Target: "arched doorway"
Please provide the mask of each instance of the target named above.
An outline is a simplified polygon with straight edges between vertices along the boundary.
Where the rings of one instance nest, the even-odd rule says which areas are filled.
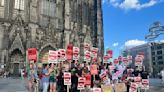
[[[49,50],[55,50],[55,48],[54,48],[50,45],[47,46],[42,49],[41,50],[39,54],[39,62],[43,64],[46,63],[48,63],[48,56]]]
[[[11,60],[9,61],[11,61],[9,66],[10,68],[9,69],[11,70],[9,70],[12,75],[19,76],[20,74],[20,69],[24,68],[25,67],[24,64],[24,58],[22,52],[18,49],[16,49],[12,51],[11,56],[10,54]]]

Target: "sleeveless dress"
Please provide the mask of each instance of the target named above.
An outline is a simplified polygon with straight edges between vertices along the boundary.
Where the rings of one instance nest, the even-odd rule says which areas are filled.
[[[49,79],[50,83],[55,83],[56,81],[56,77],[55,79],[56,75],[54,70],[50,75]]]

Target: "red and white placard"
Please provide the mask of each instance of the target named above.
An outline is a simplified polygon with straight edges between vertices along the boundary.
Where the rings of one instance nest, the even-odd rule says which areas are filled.
[[[37,60],[37,49],[35,48],[28,48],[28,54],[27,52],[28,56],[28,61],[31,62],[32,61],[36,62]]]
[[[106,53],[108,54],[111,59],[113,56],[113,51],[110,49],[108,49]]]
[[[102,81],[106,81],[107,79],[107,71],[105,71],[99,75]]]
[[[85,83],[86,79],[83,77],[79,77],[78,80],[78,90],[86,89],[85,88]]]
[[[90,74],[86,74],[85,76],[86,80],[85,85],[90,87],[91,85],[91,75]]]
[[[91,61],[91,52],[89,51],[85,51],[84,56],[84,61],[89,62]]]
[[[64,72],[64,85],[71,85],[71,73],[68,72]]]
[[[84,43],[84,51],[89,51],[90,49],[90,44],[88,43]]]
[[[60,60],[58,61],[65,61],[66,59],[66,50],[64,49],[59,49],[60,55]]]
[[[142,89],[149,89],[149,80],[147,79],[142,79]]]
[[[109,66],[110,72],[114,71],[115,67],[114,65],[111,65]]]
[[[93,47],[91,49],[91,56],[93,57],[97,57],[98,53],[98,50],[100,49]]]
[[[130,88],[129,92],[137,92],[138,85],[137,84],[132,82],[130,86]]]
[[[141,82],[142,78],[140,77],[134,77],[134,80],[137,85],[139,85]]]
[[[110,63],[108,62],[110,58],[108,54],[106,55],[104,55],[103,59],[103,63]]]
[[[57,55],[57,51],[49,50],[48,61],[48,63],[57,63],[58,60]]]
[[[93,88],[93,92],[101,92],[101,88]]]
[[[68,44],[66,54],[66,59],[68,60],[72,60],[73,54],[73,44]]]
[[[79,54],[80,50],[79,47],[73,47],[73,60],[79,60],[80,55]]]
[[[135,58],[135,66],[142,66],[144,57],[141,55],[137,55]]]

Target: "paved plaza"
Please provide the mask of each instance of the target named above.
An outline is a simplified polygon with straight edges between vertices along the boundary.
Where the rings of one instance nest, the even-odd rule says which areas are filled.
[[[28,92],[27,79],[22,80],[19,78],[10,78],[2,79],[1,77],[0,82],[0,92]],[[162,85],[159,79],[150,79],[150,90],[146,91],[149,92],[164,92],[164,84]]]

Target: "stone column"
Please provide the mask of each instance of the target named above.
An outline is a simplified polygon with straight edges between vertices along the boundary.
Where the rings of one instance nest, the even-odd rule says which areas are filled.
[[[97,46],[99,49],[100,50],[99,54],[102,58],[103,57],[104,49],[104,40],[103,29],[103,25],[102,12],[102,6],[101,2],[103,2],[101,0],[97,0]]]

